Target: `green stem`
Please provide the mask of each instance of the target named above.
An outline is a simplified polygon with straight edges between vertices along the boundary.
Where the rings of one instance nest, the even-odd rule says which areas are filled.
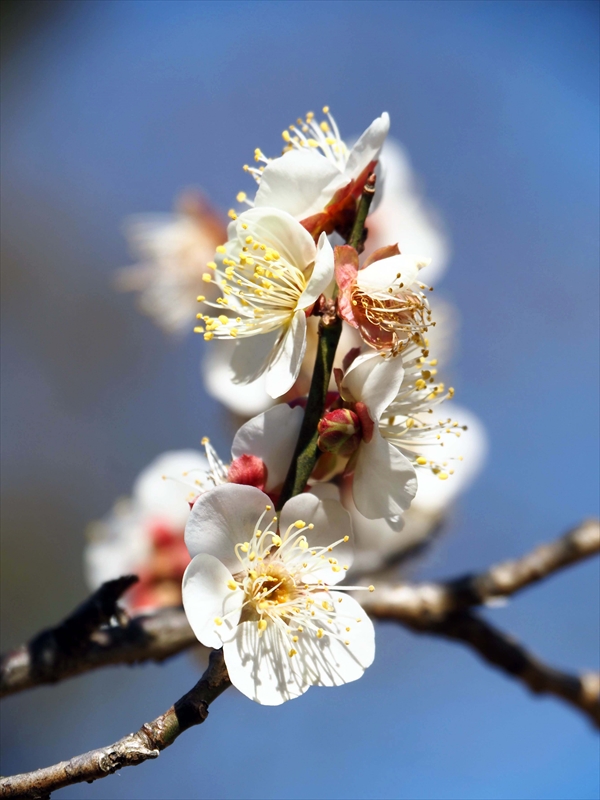
[[[292,497],[303,492],[320,454],[318,447],[318,424],[323,414],[335,356],[342,330],[342,321],[337,315],[332,321],[328,317],[322,318],[319,324],[317,354],[302,424],[292,461],[277,504],[278,511]],[[355,223],[348,243],[360,252],[362,248],[364,236],[364,226],[375,189],[375,177],[373,174],[367,181],[360,199]]]

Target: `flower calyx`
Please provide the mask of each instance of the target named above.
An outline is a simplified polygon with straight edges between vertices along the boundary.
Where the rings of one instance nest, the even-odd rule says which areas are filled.
[[[374,424],[369,415],[364,403],[359,402],[350,404],[345,403],[345,407],[330,410],[325,413],[318,425],[319,438],[318,445],[320,450],[327,453],[333,453],[345,457],[351,456],[357,449],[362,439],[369,443],[373,435]]]

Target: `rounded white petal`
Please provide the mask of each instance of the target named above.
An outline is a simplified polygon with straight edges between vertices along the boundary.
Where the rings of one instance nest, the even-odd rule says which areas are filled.
[[[304,693],[310,686],[303,674],[301,663],[296,656],[289,657],[290,644],[286,635],[272,622],[260,635],[256,621],[245,621],[238,626],[232,639],[224,644],[224,657],[231,683],[242,693],[254,701],[264,705],[279,705]]]
[[[467,431],[460,430],[460,437],[450,434],[444,436],[443,458],[455,472],[446,480],[442,481],[428,469],[418,469],[418,490],[413,502],[413,508],[429,514],[436,514],[446,509],[457,497],[469,487],[481,470],[485,461],[488,446],[485,428],[479,419],[471,412],[453,403],[448,406],[448,411],[461,425],[467,425]],[[463,461],[458,460],[462,456]]]
[[[207,647],[220,648],[224,640],[232,636],[239,620],[244,597],[243,589],[230,589],[227,582],[234,580],[231,573],[214,555],[198,554],[192,559],[183,576],[182,593],[183,603],[188,622],[199,641]]]
[[[380,353],[370,351],[357,357],[350,366],[343,379],[343,387],[349,391],[355,401],[361,401],[368,407],[369,414],[374,421],[378,421],[385,409],[398,394],[404,375],[404,370],[401,356],[388,357],[384,358]]]
[[[246,385],[257,380],[264,374],[268,367],[271,354],[282,332],[282,328],[237,340],[231,359],[231,367],[234,383]]]
[[[291,408],[286,404],[280,404],[248,421],[237,432],[232,445],[232,455],[234,459],[246,454],[253,455],[263,460],[268,469],[266,489],[270,491],[283,483],[287,474],[298,437],[303,418],[303,410],[299,407]]]
[[[339,173],[338,168],[322,155],[310,150],[293,150],[280,157],[272,160],[263,171],[260,185],[254,200],[255,207],[267,206],[285,211],[298,219],[303,219],[323,209],[316,203],[322,192]]]
[[[249,210],[240,215],[236,221],[236,229],[240,243],[245,241],[246,237],[250,234],[256,242],[269,246],[278,252],[282,259],[302,270],[315,261],[316,247],[312,237],[301,224],[288,213],[275,207],[257,207]],[[243,229],[244,224],[249,227]]]
[[[399,450],[384,439],[376,428],[372,439],[369,443],[361,442],[354,472],[353,491],[354,501],[359,512],[370,519],[396,516],[408,508],[417,491],[417,478],[412,464]]]
[[[220,340],[214,342],[207,348],[202,362],[201,371],[207,393],[235,414],[241,416],[250,417],[260,413],[273,405],[273,400],[266,392],[264,374],[255,380],[245,384],[234,383],[234,374],[230,364],[233,353],[238,343]],[[252,347],[257,343],[252,339]]]
[[[235,484],[224,484],[208,491],[201,495],[192,508],[185,530],[185,542],[192,558],[201,553],[213,555],[234,573],[238,571],[240,564],[234,550],[236,544],[251,540],[257,521],[271,502],[268,496],[255,487]]]
[[[373,161],[378,160],[384,142],[389,131],[390,123],[389,113],[384,112],[380,117],[376,118],[360,137],[356,143],[352,148],[343,174],[353,177],[358,177],[369,164]]]
[[[317,559],[323,565],[316,569],[312,568],[303,573],[303,580],[311,584],[323,580],[326,584],[333,585],[343,580],[346,574],[346,570],[334,571],[328,558],[335,558],[339,567],[351,566],[353,559],[352,528],[350,515],[336,499],[321,499],[311,492],[298,495],[288,500],[281,511],[280,520],[280,532],[283,537],[289,526],[293,526],[296,520],[314,524],[314,528],[303,532],[311,549],[327,547],[347,536],[350,540],[336,546],[330,553],[326,553],[324,559]],[[297,532],[292,528],[290,536],[294,536]]]
[[[333,605],[335,613],[329,625],[323,620],[322,627],[324,631],[322,638],[317,638],[313,632],[304,631],[295,647],[298,652],[297,658],[302,661],[305,677],[312,685],[329,686],[338,686],[359,679],[374,660],[375,650],[375,636],[373,624],[359,603],[352,597],[345,593],[332,591],[312,595],[315,600],[315,608],[319,607],[321,598]],[[319,624],[319,617],[315,617],[315,624]]]
[[[183,528],[189,515],[189,503],[197,494],[202,485],[210,486],[207,476],[209,469],[208,461],[202,453],[194,450],[168,451],[155,459],[140,473],[134,484],[132,498],[140,511],[168,523],[173,526]],[[190,485],[197,480],[201,482],[197,490]]]
[[[297,309],[305,309],[312,305],[320,295],[326,291],[334,276],[334,255],[332,247],[324,231],[320,237],[318,242],[315,262],[313,271],[306,287],[298,302]]]
[[[266,373],[266,391],[273,398],[278,398],[290,390],[298,377],[306,349],[306,316],[303,310],[298,310],[294,316],[269,363]]]
[[[398,285],[398,280],[403,283],[405,288],[409,288],[419,276],[420,270],[427,266],[431,260],[427,257],[410,254],[403,254],[388,257],[374,262],[358,272],[356,280],[357,286],[366,293],[384,292],[393,284]]]

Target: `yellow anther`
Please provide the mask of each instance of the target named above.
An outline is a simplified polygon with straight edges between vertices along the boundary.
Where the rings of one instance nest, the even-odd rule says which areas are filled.
[[[196,327],[193,328],[193,332],[196,333],[204,333],[204,328],[196,326]]]
[[[320,127],[323,132],[328,132],[329,130],[329,126],[327,122],[326,121],[322,121],[320,124]]]
[[[349,536],[347,535],[345,536],[344,536],[343,540],[344,542],[348,542],[349,540]]]
[[[249,561],[254,561],[256,557],[256,553],[252,552],[251,552],[248,557]]]
[[[224,245],[220,245],[216,247],[216,252],[220,253],[221,254],[225,254],[226,252],[226,248]]]
[[[305,538],[302,538],[298,543],[298,547],[302,550],[304,550],[308,549],[308,543]]]
[[[304,630],[302,626],[298,626],[297,631],[299,632],[303,632],[303,630]]]
[[[232,219],[232,220],[236,220],[238,215],[234,209],[230,209],[228,212],[228,217]]]
[[[329,110],[329,106],[325,105],[322,110],[324,112],[322,113],[328,114],[330,109]]]
[[[294,524],[295,527],[299,529],[306,527],[306,523],[305,522],[301,520],[297,520]]]
[[[216,263],[214,261],[210,261],[209,263],[208,261],[206,266],[210,269],[215,270],[217,267]]]
[[[214,618],[214,622],[217,626],[221,626],[223,624],[223,620],[219,617],[215,617],[217,618]]]
[[[422,466],[426,465],[427,463],[427,459],[422,456],[420,456],[416,459],[416,463]]]
[[[253,570],[250,570],[248,574],[251,579],[252,580],[256,580],[258,576],[257,572]]]
[[[203,437],[201,440],[201,445],[205,446],[207,443],[208,445],[210,441],[209,437]]]
[[[247,223],[242,223],[242,229],[247,230],[248,228],[248,227]]]
[[[208,273],[204,273],[202,276],[202,280],[205,282],[210,283],[212,279],[212,276]]]
[[[272,544],[278,547],[282,544],[282,539],[277,535],[273,535],[272,538]]]
[[[288,131],[286,130],[285,129],[282,133],[282,139],[283,137],[284,141],[289,142],[291,141],[291,137]]]
[[[265,600],[263,600],[259,602],[258,606],[259,610],[264,610],[269,607],[269,601]]]
[[[291,648],[288,654],[290,658],[297,654],[297,651],[293,648]]]
[[[350,641],[349,640],[345,640],[344,643],[346,646],[350,645]]]
[[[208,333],[204,333],[204,340],[209,341],[213,339],[214,338],[214,334],[211,332],[206,332]]]
[[[219,322],[222,324],[228,324],[226,323],[230,320],[229,319],[228,317],[224,315],[220,315],[218,318]]]
[[[240,547],[240,550],[243,552],[248,552],[250,547],[250,545],[248,542],[244,542]]]
[[[345,628],[346,632],[350,632],[351,628],[349,627],[347,627]]]
[[[447,480],[449,476],[448,475],[446,472],[440,472],[438,476],[439,479],[442,480]]]
[[[368,588],[369,592],[373,592],[375,589],[376,588],[372,585],[371,584]]]
[[[417,390],[421,390],[425,388],[426,388],[426,382],[422,379],[418,379],[415,383],[415,387]]]
[[[337,565],[333,565],[332,567],[332,571],[337,573],[341,571],[341,567]]]
[[[197,302],[202,302],[206,299],[204,295],[198,295],[197,298]]]
[[[236,195],[236,200],[241,203],[245,201],[247,196],[245,192],[241,191]]]
[[[272,506],[270,505],[266,505],[265,508],[266,511],[270,511],[272,508]]]
[[[324,630],[325,629],[319,628],[316,633],[317,638],[322,638],[324,634]]]
[[[232,328],[229,332],[230,336],[235,337],[233,338],[237,337],[238,333],[238,331],[236,328]]]
[[[323,601],[321,605],[324,610],[330,610],[330,605],[327,601]]]
[[[292,641],[295,643],[298,642],[299,638],[297,635],[292,637]]]
[[[257,624],[258,629],[259,631],[263,631],[267,629],[267,621],[263,619],[260,619]]]
[[[309,523],[308,528],[309,530],[313,530],[314,529],[314,525],[313,523]]]
[[[239,587],[238,586],[235,580],[230,579],[227,583],[227,587],[231,590],[235,590]]]

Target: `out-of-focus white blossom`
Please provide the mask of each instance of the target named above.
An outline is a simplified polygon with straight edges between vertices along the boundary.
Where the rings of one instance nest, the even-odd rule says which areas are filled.
[[[348,513],[334,500],[321,501],[312,494],[301,494],[287,501],[277,519],[268,496],[252,486],[222,485],[200,496],[194,505],[186,529],[185,538],[192,560],[183,578],[183,603],[190,624],[200,642],[210,647],[222,647],[231,683],[252,700],[267,705],[277,705],[303,694],[311,685],[334,686],[358,679],[374,659],[374,627],[357,601],[343,592],[351,587],[336,587],[351,564],[351,527]]]
[[[378,170],[379,178],[375,200],[376,207],[369,216],[365,255],[369,256],[376,250],[392,243],[397,243],[401,253],[425,253],[432,259],[427,269],[428,283],[437,283],[446,269],[450,253],[449,239],[439,214],[423,196],[406,151],[400,143],[388,137],[383,146],[380,157]]]
[[[168,333],[184,334],[192,331],[197,310],[196,297],[202,285],[202,275],[217,246],[222,242],[226,234],[225,226],[220,216],[202,196],[189,194],[181,199],[179,212],[172,214],[142,214],[129,218],[125,224],[125,233],[133,253],[139,260],[137,264],[119,270],[116,276],[116,285],[120,290],[139,292],[139,308]]]
[[[137,574],[140,580],[126,596],[129,606],[134,609],[177,604],[181,601],[180,583],[183,572],[189,561],[183,538],[184,529],[189,513],[191,502],[201,489],[214,486],[209,462],[203,454],[194,450],[165,452],[144,469],[136,480],[130,497],[120,499],[105,518],[90,525],[85,555],[85,570],[88,583],[93,590],[104,582],[128,574]]]

